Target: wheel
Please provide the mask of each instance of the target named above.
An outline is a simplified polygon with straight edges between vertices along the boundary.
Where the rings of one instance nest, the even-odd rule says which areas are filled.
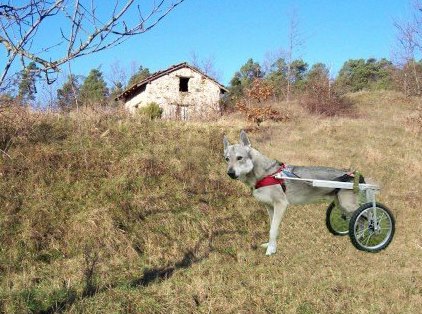
[[[394,217],[389,209],[380,203],[376,203],[375,211],[372,203],[365,203],[354,212],[350,220],[349,227],[349,235],[353,244],[357,249],[369,252],[378,252],[384,249],[389,245],[393,238],[395,230],[395,221]]]
[[[326,225],[329,231],[333,234],[337,236],[343,236],[348,234],[349,232],[349,218],[343,214],[342,210],[337,206],[335,202],[332,202],[328,207],[326,211]]]

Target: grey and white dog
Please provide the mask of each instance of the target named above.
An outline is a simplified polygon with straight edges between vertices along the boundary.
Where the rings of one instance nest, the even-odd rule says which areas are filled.
[[[240,143],[231,145],[225,135],[224,140],[224,154],[227,165],[227,174],[233,179],[237,179],[248,185],[253,191],[253,196],[258,200],[266,204],[270,220],[269,242],[261,245],[266,248],[266,255],[271,255],[275,253],[277,248],[277,240],[280,224],[286,209],[289,204],[301,204],[314,202],[323,199],[332,199],[337,198],[340,206],[346,215],[350,215],[357,207],[357,198],[352,190],[347,190],[327,188],[316,188],[306,182],[301,181],[285,180],[283,184],[276,182],[271,182],[272,175],[282,169],[283,173],[289,176],[294,176],[302,178],[313,179],[341,181],[353,181],[353,177],[348,174],[348,171],[325,167],[309,167],[285,165],[267,157],[252,147],[246,132],[241,131],[240,136]],[[266,180],[270,180],[265,184],[260,184]]]

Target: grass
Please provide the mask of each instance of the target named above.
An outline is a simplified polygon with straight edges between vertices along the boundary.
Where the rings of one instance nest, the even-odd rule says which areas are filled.
[[[422,307],[421,269],[422,251],[422,226],[420,221],[422,149],[419,102],[394,93],[378,92],[348,95],[358,110],[357,118],[335,117],[328,119],[308,114],[294,104],[287,105],[292,118],[284,123],[265,122],[258,128],[244,122],[235,114],[211,123],[150,121],[120,113],[93,112],[76,115],[63,115],[48,113],[0,112],[0,149],[8,151],[0,160],[0,313],[342,313],[417,313]],[[253,145],[271,157],[291,164],[310,165],[314,164],[357,169],[383,187],[378,199],[392,210],[396,218],[396,232],[394,240],[386,250],[376,254],[364,253],[355,249],[347,237],[334,237],[325,229],[325,204],[290,207],[282,223],[278,253],[268,258],[258,245],[268,239],[268,223],[265,208],[253,200],[247,188],[227,178],[222,157],[222,137],[225,132],[233,142],[242,128],[248,129]]]

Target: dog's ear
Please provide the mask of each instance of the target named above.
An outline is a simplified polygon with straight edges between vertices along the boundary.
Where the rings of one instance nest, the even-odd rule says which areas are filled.
[[[230,144],[226,136],[225,135],[223,139],[224,147],[224,153],[226,153],[227,149]]]
[[[243,129],[240,133],[240,141],[242,145],[250,147],[251,145],[250,141],[245,131]]]

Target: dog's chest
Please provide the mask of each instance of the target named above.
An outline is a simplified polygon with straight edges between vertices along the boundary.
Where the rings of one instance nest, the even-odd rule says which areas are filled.
[[[262,188],[256,189],[253,191],[253,195],[258,201],[271,205],[274,203],[274,191],[274,187],[264,187]]]

